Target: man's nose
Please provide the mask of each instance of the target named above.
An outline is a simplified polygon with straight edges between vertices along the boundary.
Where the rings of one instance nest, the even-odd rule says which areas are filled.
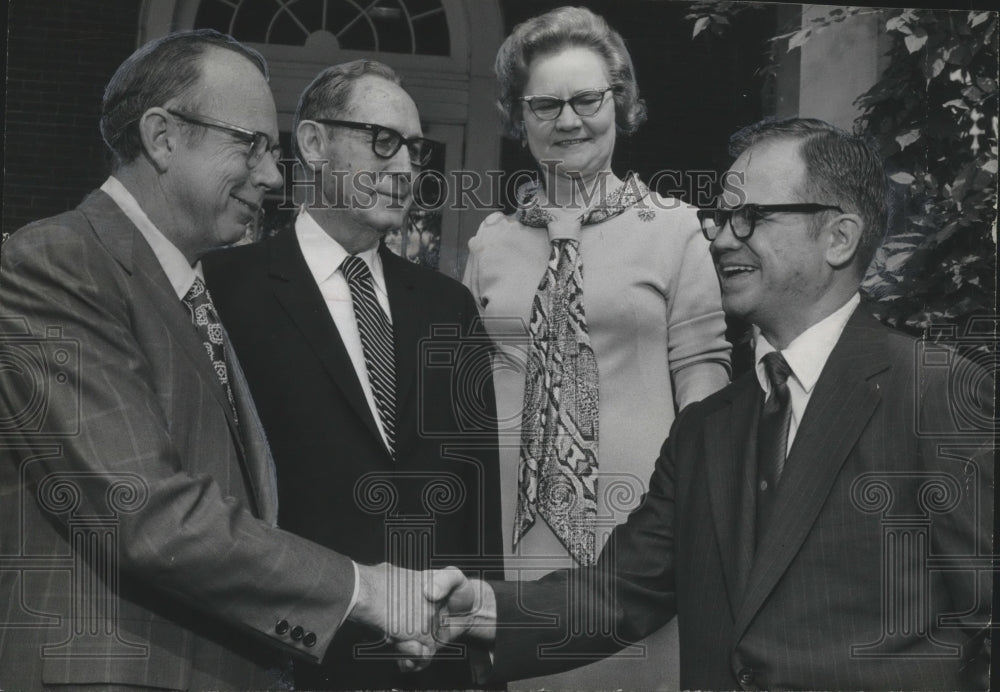
[[[284,165],[268,153],[264,155],[260,162],[256,165],[252,171],[252,178],[255,185],[259,185],[267,188],[273,191],[280,190],[283,184],[283,171]]]
[[[733,231],[732,219],[728,219],[719,230],[717,236],[711,242],[710,247],[713,254],[716,254],[722,251],[727,250],[739,249],[743,244],[743,240],[738,239]]]

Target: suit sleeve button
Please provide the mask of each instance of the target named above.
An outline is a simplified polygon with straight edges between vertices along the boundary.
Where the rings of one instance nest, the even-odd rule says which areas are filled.
[[[312,647],[316,644],[317,640],[316,634],[310,631],[305,633],[302,642],[306,647]]]
[[[289,624],[286,620],[282,619],[277,622],[275,626],[275,632],[279,635],[283,635],[287,633],[289,629]]]
[[[298,641],[302,639],[304,634],[304,629],[300,626],[296,626],[291,629],[290,635],[293,640]]]
[[[748,686],[753,685],[754,681],[754,671],[749,668],[742,668],[738,673],[738,680],[741,686]]]

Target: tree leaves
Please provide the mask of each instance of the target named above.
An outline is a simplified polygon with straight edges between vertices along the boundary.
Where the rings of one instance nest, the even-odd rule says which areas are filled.
[[[908,146],[919,140],[921,137],[921,132],[917,129],[913,129],[895,137],[895,141],[899,144],[900,150],[904,149]],[[899,183],[904,181],[895,181]]]
[[[693,31],[692,38],[696,37],[709,26],[712,20],[710,16],[702,16],[704,17],[699,17],[695,23]]]
[[[805,29],[800,31],[795,32],[790,36],[787,49],[788,52],[803,45],[809,38],[812,34],[812,29]]]
[[[973,12],[975,11],[969,13],[968,22],[970,27],[974,28],[987,21],[990,17],[991,13],[986,11],[982,12]]]
[[[923,28],[918,26],[913,29],[911,33],[907,34],[904,39],[905,44],[910,53],[914,53],[920,50],[928,42],[928,34]]]

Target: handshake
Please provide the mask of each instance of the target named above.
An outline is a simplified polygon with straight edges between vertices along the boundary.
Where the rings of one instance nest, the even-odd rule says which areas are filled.
[[[422,670],[428,666],[440,648],[464,637],[486,644],[491,644],[495,636],[496,606],[493,588],[479,579],[470,580],[456,567],[421,572],[400,568],[384,563],[370,566],[358,565],[358,598],[348,618],[384,633],[387,639],[394,644],[399,654],[398,665],[403,672]]]

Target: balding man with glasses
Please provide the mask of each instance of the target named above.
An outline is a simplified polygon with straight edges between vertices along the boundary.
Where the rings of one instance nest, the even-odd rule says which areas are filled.
[[[460,636],[495,643],[495,657],[482,679],[509,680],[572,668],[636,642],[677,615],[680,640],[680,682],[683,689],[984,689],[988,688],[992,560],[994,395],[989,355],[969,360],[944,344],[926,343],[884,327],[859,304],[859,284],[880,242],[886,223],[886,178],[877,152],[865,141],[820,121],[795,118],[758,123],[733,137],[735,160],[719,205],[698,212],[720,280],[723,309],[755,325],[755,369],[718,392],[680,412],[665,442],[642,503],[611,536],[595,567],[550,574],[535,583],[470,583],[454,592],[449,609],[472,613],[452,622],[446,638]]]
[[[208,284],[247,376],[276,460],[280,526],[365,563],[387,562],[412,569],[455,564],[480,575],[498,567],[501,557],[495,410],[488,341],[473,325],[478,312],[469,292],[457,281],[394,255],[383,242],[387,232],[406,228],[414,175],[430,161],[434,144],[423,136],[416,106],[391,68],[375,61],[360,60],[330,67],[319,74],[301,96],[294,121],[294,142],[299,163],[316,179],[315,193],[287,228],[257,244],[225,250],[205,258]],[[401,673],[378,632],[350,625],[342,630],[322,665],[296,667],[296,686],[309,689],[464,688],[474,685],[467,659],[461,651],[442,656],[421,674]]]
[[[118,68],[104,94],[100,129],[114,159],[112,175],[74,210],[16,230],[3,247],[0,278],[0,689],[289,689],[294,665],[308,666],[325,658],[339,629],[363,624],[395,638],[414,634],[431,646],[435,609],[428,607],[419,575],[387,566],[356,566],[350,557],[278,527],[279,501],[271,454],[243,373],[202,278],[201,257],[210,250],[240,240],[259,214],[265,192],[281,187],[276,113],[263,56],[219,32],[203,30],[168,35],[142,46]],[[345,457],[334,443],[326,452],[331,465]],[[349,428],[349,422],[331,416],[326,429]]]

